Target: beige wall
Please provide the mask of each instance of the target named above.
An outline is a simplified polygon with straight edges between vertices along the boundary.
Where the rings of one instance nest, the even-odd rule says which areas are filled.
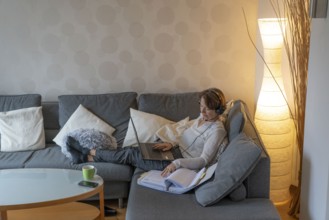
[[[254,38],[256,31],[257,5],[259,1],[225,0],[0,0],[0,94],[40,93],[46,101],[56,100],[58,95],[76,93],[100,93],[130,91],[145,92],[182,92],[199,90],[210,87],[219,87],[227,94],[228,98],[241,98],[249,104],[253,112],[254,105],[255,51],[248,38],[242,11],[242,6],[246,12],[250,30]]]

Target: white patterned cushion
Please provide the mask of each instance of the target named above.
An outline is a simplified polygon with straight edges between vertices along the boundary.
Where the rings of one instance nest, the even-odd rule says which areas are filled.
[[[4,112],[0,112],[0,122],[1,144],[1,151],[7,152],[16,151],[20,151],[41,149],[45,147],[45,136],[43,122],[42,107],[31,107],[29,108],[25,108]]]

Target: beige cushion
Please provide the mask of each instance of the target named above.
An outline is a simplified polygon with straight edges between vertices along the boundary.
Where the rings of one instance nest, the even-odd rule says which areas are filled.
[[[166,124],[159,129],[157,130],[156,135],[161,141],[166,142],[172,143],[173,145],[179,142],[179,139],[183,133],[194,121],[195,120],[189,121],[189,117],[186,117],[186,118],[176,123],[170,123]]]
[[[45,136],[43,122],[42,107],[31,107],[10,111],[4,112],[0,112],[0,122],[1,144],[1,151],[7,152],[16,151],[20,151],[41,149],[45,147]]]
[[[129,122],[127,134],[126,135],[123,144],[123,146],[130,146],[137,145],[137,142],[132,123],[131,119],[132,119],[136,129],[139,140],[142,143],[148,142],[152,142],[156,141],[156,137],[155,132],[163,126],[170,123],[175,123],[173,122],[160,116],[136,110],[131,108],[130,111],[131,118]]]
[[[79,105],[79,106],[75,111],[70,117],[57,135],[53,140],[56,144],[62,147],[66,146],[66,144],[64,140],[64,138],[68,133],[78,129],[95,129],[99,131],[103,132],[108,135],[111,136],[115,129],[88,110],[82,105]]]

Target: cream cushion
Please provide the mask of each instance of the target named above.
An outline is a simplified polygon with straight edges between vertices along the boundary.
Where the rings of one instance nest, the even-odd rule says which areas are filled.
[[[140,111],[130,108],[130,114],[131,118],[128,125],[128,130],[125,137],[123,144],[124,148],[126,146],[130,146],[137,145],[137,142],[132,122],[132,119],[135,126],[139,141],[142,143],[149,142],[155,142],[157,138],[155,134],[159,128],[160,129],[163,126],[170,123],[174,123],[174,122],[160,116]]]
[[[156,135],[160,140],[164,142],[168,142],[174,145],[178,143],[179,139],[183,133],[194,121],[195,120],[189,121],[189,117],[187,117],[183,119],[176,123],[172,123],[166,124],[156,131]]]
[[[102,120],[87,109],[82,105],[80,104],[78,107],[70,117],[60,131],[53,140],[56,144],[62,147],[63,147],[67,146],[64,140],[66,136],[68,133],[78,129],[95,129],[104,133],[112,137],[112,133],[116,130],[114,128]]]
[[[1,151],[5,152],[20,151],[32,150],[41,149],[45,147],[45,135],[43,121],[42,107],[31,107],[29,108],[25,108],[4,112],[0,112],[0,122],[1,144]]]

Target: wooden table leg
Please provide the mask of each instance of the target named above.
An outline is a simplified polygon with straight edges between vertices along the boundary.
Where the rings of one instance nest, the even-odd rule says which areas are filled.
[[[7,220],[7,211],[0,211],[1,214],[0,219],[1,220]]]
[[[100,220],[104,220],[105,218],[104,202],[104,188],[102,185],[101,191],[99,193],[99,197],[100,213]]]

